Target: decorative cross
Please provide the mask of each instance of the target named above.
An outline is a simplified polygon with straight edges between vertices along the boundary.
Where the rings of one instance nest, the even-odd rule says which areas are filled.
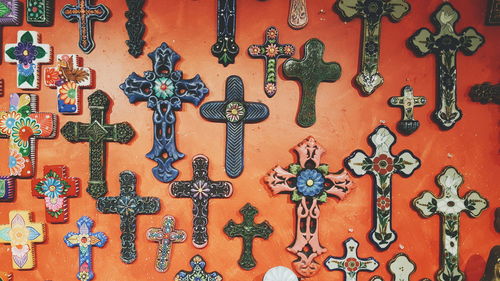
[[[288,23],[291,28],[298,29],[304,28],[307,25],[308,21],[308,15],[307,11],[306,0],[290,0],[290,7],[289,12]]]
[[[9,138],[9,151],[8,164],[11,176],[23,178],[30,178],[34,176],[35,168],[35,143],[36,139],[50,139],[55,138],[57,130],[57,115],[50,113],[46,113],[36,112],[37,106],[37,96],[33,94],[19,94],[15,93],[10,95],[10,111],[0,111],[0,138]]]
[[[129,40],[126,40],[126,43],[129,48],[128,50],[129,54],[136,58],[140,56],[143,52],[143,48],[145,44],[145,42],[142,38],[145,31],[145,26],[142,20],[144,15],[142,8],[144,4],[144,0],[125,0],[129,10],[124,13],[127,19],[125,26],[127,30],[129,36]]]
[[[21,89],[39,89],[39,76],[40,71],[39,68],[41,63],[50,63],[52,59],[52,47],[47,44],[39,44],[39,33],[34,31],[28,31],[20,30],[17,34],[17,43],[13,44],[5,44],[5,61],[8,62],[17,64],[17,87]]]
[[[273,26],[266,28],[265,37],[265,41],[263,45],[251,45],[248,49],[249,55],[254,58],[261,58],[265,60],[265,69],[264,90],[267,96],[271,98],[277,93],[277,75],[276,71],[277,65],[277,60],[280,58],[288,58],[294,55],[295,51],[295,47],[290,44],[279,44],[278,40],[279,38],[277,28]]]
[[[122,144],[127,143],[132,139],[135,133],[131,126],[126,122],[111,124],[106,124],[106,115],[109,108],[110,99],[102,90],[98,90],[88,97],[88,102],[91,115],[90,123],[73,122],[71,121],[66,123],[61,130],[62,135],[70,142],[74,143],[79,142],[89,142],[90,150],[90,178],[88,184],[87,192],[95,199],[104,196],[107,192],[107,186],[105,178],[106,142],[118,142]]]
[[[196,280],[217,281],[222,281],[223,279],[221,275],[217,272],[208,273],[205,271],[206,263],[204,259],[200,255],[196,255],[191,259],[190,264],[192,271],[188,272],[181,270],[175,277],[174,281],[185,281]]]
[[[11,281],[12,279],[12,274],[5,272],[0,272],[0,281]]]
[[[147,107],[153,110],[154,140],[152,150],[145,156],[157,162],[157,166],[153,168],[153,174],[160,182],[169,182],[175,179],[179,173],[171,164],[185,156],[177,150],[175,139],[175,111],[181,110],[183,102],[191,103],[197,106],[203,99],[208,92],[208,90],[203,82],[198,75],[191,79],[184,80],[182,71],[178,70],[174,70],[180,56],[163,42],[156,50],[148,55],[153,63],[153,71],[146,71],[143,78],[133,72],[120,87],[131,103],[143,101],[147,101]]]
[[[479,216],[483,210],[488,207],[488,201],[475,191],[470,191],[462,199],[458,194],[458,188],[463,184],[463,177],[453,166],[447,166],[443,170],[436,178],[436,182],[442,190],[441,196],[437,198],[429,191],[425,191],[418,197],[413,200],[413,206],[423,217],[427,218],[437,213],[441,216],[442,240],[441,259],[441,267],[437,275],[437,281],[444,281],[449,280],[460,281],[465,280],[464,273],[460,270],[458,262],[459,258],[459,220],[461,212],[465,212],[470,216],[474,218]]]
[[[122,248],[121,251],[121,258],[124,263],[131,263],[137,258],[135,245],[136,231],[136,219],[137,215],[146,214],[156,214],[160,209],[160,202],[159,198],[153,197],[141,197],[136,194],[136,177],[134,173],[130,171],[124,171],[120,173],[120,195],[116,197],[102,197],[97,200],[97,210],[105,214],[116,214],[120,215],[120,224]]]
[[[61,15],[70,22],[74,22],[78,21],[79,25],[79,41],[78,45],[82,51],[88,54],[94,49],[95,45],[93,37],[93,22],[97,20],[98,21],[106,21],[110,13],[109,9],[105,5],[101,4],[95,6],[90,4],[92,0],[77,0],[77,5],[71,5],[69,4],[65,5],[61,11]]]
[[[225,181],[212,181],[208,176],[208,168],[209,162],[207,157],[203,155],[195,155],[192,162],[193,168],[193,179],[190,181],[180,181],[172,182],[169,186],[170,196],[178,198],[191,198],[193,201],[193,230],[192,243],[197,248],[204,248],[208,243],[208,235],[207,231],[208,217],[208,208],[209,200],[215,198],[229,198],[232,194],[233,190],[232,183]]]
[[[45,201],[45,215],[47,223],[65,223],[68,219],[68,198],[74,198],[78,196],[80,189],[79,190],[80,180],[77,178],[68,176],[68,170],[66,166],[60,165],[56,165],[52,166],[44,166],[44,177],[39,179],[32,179],[32,195]]]
[[[398,131],[404,135],[409,135],[418,129],[419,125],[419,121],[414,119],[414,115],[413,111],[415,106],[421,106],[425,105],[427,101],[424,96],[419,96],[415,97],[413,94],[413,88],[407,84],[402,90],[402,97],[391,97],[389,100],[389,104],[394,107],[401,107],[403,115],[403,119],[398,122],[397,127]]]
[[[35,268],[35,262],[36,264],[34,243],[41,243],[45,241],[45,224],[41,223],[35,223],[31,222],[31,212],[26,210],[14,210],[9,212],[9,220],[10,224],[4,225],[0,225],[0,243],[6,243],[11,245],[12,263],[14,269],[23,270]]]
[[[64,237],[64,241],[68,247],[79,247],[79,269],[76,276],[78,280],[85,281],[94,279],[94,274],[92,264],[92,251],[93,247],[103,248],[106,243],[108,238],[103,232],[92,233],[91,231],[94,225],[94,221],[86,216],[82,216],[77,222],[77,226],[79,231],[78,233],[70,232]]]
[[[226,66],[235,62],[235,58],[239,52],[239,46],[235,43],[236,21],[236,0],[217,0],[217,42],[211,47],[211,51],[214,56],[218,58],[218,62],[226,67]]]
[[[3,26],[7,26],[20,25],[22,22],[21,8],[19,0],[0,0],[0,33],[1,31],[1,27]],[[0,37],[0,45],[3,45],[2,41]]]
[[[175,218],[172,216],[165,216],[163,219],[163,223],[161,228],[149,228],[146,234],[148,240],[159,243],[155,267],[158,272],[166,272],[168,268],[170,261],[170,257],[173,243],[180,243],[185,241],[187,234],[182,230],[175,230]]]
[[[0,176],[0,202],[10,202],[14,201],[15,193],[15,182],[14,178],[7,176]]]
[[[219,122],[226,123],[226,156],[225,167],[227,175],[232,178],[236,178],[242,173],[244,164],[244,125],[247,123],[256,123],[265,120],[269,115],[269,109],[265,104],[257,102],[248,102],[244,100],[244,88],[243,83],[240,77],[234,75],[227,77],[226,84],[226,97],[224,101],[212,102],[208,102],[202,105],[200,109],[201,116],[212,122]]]
[[[473,87],[470,92],[469,95],[474,102],[480,102],[481,104],[494,103],[500,105],[500,83],[494,85],[490,85],[492,84],[486,82],[482,84],[473,86]]]
[[[308,137],[294,148],[298,156],[298,163],[290,164],[287,169],[277,166],[265,176],[265,181],[274,194],[285,193],[291,194],[291,199],[296,205],[296,220],[295,241],[286,249],[290,252],[295,254],[297,258],[293,263],[295,270],[304,277],[310,277],[317,273],[319,269],[319,265],[314,259],[328,250],[319,243],[319,218],[320,212],[319,205],[327,201],[328,196],[334,196],[342,200],[349,193],[353,186],[349,176],[344,170],[334,173],[329,172],[329,165],[320,163],[322,155],[327,151],[312,137]]]
[[[454,27],[460,16],[450,3],[444,2],[440,7],[433,15],[431,19],[439,30],[438,34],[432,34],[431,31],[425,28],[420,29],[408,39],[408,44],[417,56],[424,56],[430,53],[436,54],[437,60],[438,72],[437,107],[433,114],[433,118],[443,130],[451,129],[462,116],[462,111],[457,107],[456,80],[457,75],[456,62],[456,54],[459,49],[466,55],[472,55],[484,42],[484,37],[471,27],[466,28],[461,34],[455,34]]]
[[[358,272],[363,271],[367,271],[372,272],[379,267],[379,263],[372,257],[364,259],[358,257],[357,251],[359,244],[354,238],[350,238],[344,241],[345,253],[344,257],[336,257],[330,256],[326,259],[324,263],[328,270],[332,271],[335,270],[339,270],[344,272],[344,281],[356,281]]]
[[[357,84],[360,88],[363,94],[370,95],[385,81],[378,71],[379,58],[380,54],[380,44],[381,22],[382,16],[387,16],[393,22],[399,22],[410,10],[410,5],[404,0],[338,0],[333,7],[344,21],[350,21],[356,17],[362,18],[363,24],[361,70],[355,80]]]
[[[309,127],[314,124],[316,120],[315,105],[317,88],[321,82],[334,82],[340,78],[341,72],[341,68],[339,64],[335,62],[324,62],[323,57],[325,45],[319,40],[314,38],[307,41],[304,48],[304,57],[300,60],[292,58],[286,60],[283,64],[283,73],[290,79],[298,80],[302,85],[302,95],[299,112],[297,118],[297,123],[302,127]]]
[[[415,264],[406,254],[402,253],[398,253],[397,255],[388,262],[387,267],[392,276],[392,280],[399,281],[410,281],[409,275],[415,272],[416,268]],[[370,281],[384,281],[380,276],[375,276],[371,278],[370,277]],[[420,281],[425,281],[429,279],[423,279]]]
[[[53,24],[54,14],[54,0],[26,0],[26,22],[34,26],[38,26],[43,27],[51,26]]]

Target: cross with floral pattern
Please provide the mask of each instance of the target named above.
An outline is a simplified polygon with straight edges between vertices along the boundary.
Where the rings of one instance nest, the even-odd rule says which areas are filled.
[[[157,242],[158,244],[157,259],[156,257],[155,269],[159,272],[165,272],[168,268],[170,261],[170,257],[172,249],[173,243],[180,243],[184,242],[187,236],[185,231],[175,229],[175,217],[168,215],[163,218],[162,228],[149,228],[147,231],[146,236],[149,241]]]
[[[205,271],[206,263],[204,259],[199,255],[197,255],[192,258],[190,262],[190,266],[192,267],[192,271],[188,272],[182,270],[175,276],[174,281],[193,281],[191,280],[200,281],[222,281],[223,279],[221,275],[217,272],[208,273]]]

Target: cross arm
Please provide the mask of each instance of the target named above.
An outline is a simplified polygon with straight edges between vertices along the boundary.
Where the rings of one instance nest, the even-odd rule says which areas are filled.
[[[102,232],[99,232],[95,233],[90,233],[91,244],[100,248],[104,246],[107,241],[108,237]]]
[[[345,164],[346,167],[357,176],[362,176],[371,171],[372,165],[373,167],[373,162],[364,152],[360,150],[356,150],[348,157],[344,160]]]
[[[115,124],[106,126],[107,130],[107,135],[105,139],[108,141],[116,141],[122,144],[128,143],[134,136],[135,132],[132,127],[128,122],[122,122]]]
[[[269,115],[269,109],[265,104],[256,102],[247,102],[245,103],[246,109],[245,123],[256,123],[265,120]]]
[[[68,247],[72,247],[79,246],[80,238],[80,237],[79,233],[70,232],[66,234],[64,238],[64,241]]]
[[[408,177],[412,175],[414,171],[420,167],[420,161],[412,152],[408,150],[405,150],[400,153],[395,161],[394,166],[396,168],[396,172],[402,176],[404,177]]]
[[[75,10],[73,6],[71,4],[67,4],[62,8],[61,13],[61,14],[63,17],[71,22],[77,22],[79,19],[78,14]]]
[[[489,204],[488,200],[487,200],[481,196],[478,192],[474,191],[469,191],[465,196],[464,205],[466,208],[466,212],[469,216],[474,218],[479,216],[486,208],[488,208]]]
[[[437,200],[438,200],[431,192],[425,191],[412,201],[412,205],[415,209],[415,210],[419,212],[420,215],[427,218],[433,215],[437,212]]]
[[[334,5],[334,9],[338,11],[338,13],[343,21],[351,21],[353,18],[361,16],[357,9],[356,4],[360,1],[356,0],[338,0]]]
[[[64,138],[70,142],[74,143],[78,142],[89,141],[89,136],[84,132],[86,132],[89,125],[84,123],[79,122],[75,122],[69,121],[61,128],[61,133],[64,137]]]
[[[192,182],[186,181],[178,181],[171,183],[169,186],[169,192],[172,197],[181,198],[191,198],[191,189],[194,188]]]
[[[200,108],[200,113],[202,117],[210,121],[215,122],[227,122],[227,119],[225,115],[226,104],[222,102],[205,102]]]
[[[336,173],[329,174],[325,176],[325,178],[331,181],[332,185],[329,189],[325,190],[328,195],[335,196],[342,200],[344,199],[346,195],[350,192],[350,190],[354,188],[354,185],[352,181],[351,181],[348,173],[342,169]]]
[[[416,55],[421,57],[426,55],[432,52],[430,48],[429,41],[434,40],[434,36],[429,29],[426,28],[422,28],[418,30],[408,39],[407,44],[408,46]]]
[[[269,237],[273,232],[273,228],[269,223],[268,221],[265,221],[259,224],[256,224],[256,228],[255,226],[256,231],[254,231],[254,236],[259,237],[266,239],[270,238]]]
[[[120,88],[128,98],[130,103],[133,103],[141,101],[147,101],[151,95],[151,90],[153,86],[152,82],[147,80],[146,78],[141,77],[134,72],[128,76],[124,83],[120,84]],[[148,72],[144,73],[147,77]]]
[[[387,2],[387,5],[385,9],[385,12],[389,17],[392,22],[397,22],[401,20],[410,10],[410,4],[405,1],[407,0],[392,0]]]
[[[485,42],[484,37],[480,34],[472,27],[468,27],[462,32],[460,36],[463,41],[462,42],[461,41],[460,48],[464,54],[469,56],[474,54],[477,50]]]
[[[237,237],[241,237],[244,232],[244,227],[241,225],[236,224],[232,219],[226,224],[226,225],[223,230],[224,230],[224,234],[225,233],[231,238]]]
[[[231,196],[233,191],[233,188],[231,183],[229,182],[222,181],[218,182],[212,182],[210,185],[211,194],[210,195],[211,198],[227,198]]]
[[[176,94],[181,100],[192,103],[197,107],[207,94],[209,90],[205,85],[198,74],[194,78],[185,80],[182,79],[182,71],[176,71],[172,73],[171,78],[175,81],[177,93]]]
[[[116,214],[118,213],[117,209],[118,201],[119,201],[118,197],[100,197],[102,198],[98,198],[97,203],[96,201],[97,210],[105,214]]]
[[[286,193],[290,193],[297,189],[293,187],[289,184],[289,180],[296,178],[296,175],[292,174],[281,167],[277,166],[272,170],[268,174],[264,179],[266,183],[271,189],[273,194]]]
[[[160,209],[160,202],[159,198],[153,197],[143,197],[139,200],[137,210],[138,210],[137,214],[153,214],[157,213]]]

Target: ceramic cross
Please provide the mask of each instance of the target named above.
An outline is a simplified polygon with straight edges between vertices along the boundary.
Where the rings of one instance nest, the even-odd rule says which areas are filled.
[[[14,201],[15,193],[15,182],[14,178],[7,176],[0,176],[0,202],[10,202]]]
[[[179,171],[172,166],[174,162],[184,157],[184,154],[178,151],[176,147],[175,120],[176,122],[175,111],[181,110],[183,103],[191,103],[197,106],[203,99],[208,92],[208,90],[203,82],[198,75],[191,79],[183,79],[183,72],[174,68],[181,57],[164,42],[156,50],[148,55],[153,63],[153,71],[145,71],[144,78],[139,76],[135,72],[130,75],[120,87],[131,103],[147,101],[147,107],[154,110],[153,116],[154,134],[153,149],[145,156],[148,158],[157,162],[157,166],[153,168],[153,174],[160,182],[169,182],[175,179]]]
[[[95,48],[95,43],[93,37],[93,22],[97,20],[98,21],[106,21],[110,14],[109,10],[106,6],[102,4],[96,5],[92,5],[92,0],[77,0],[77,5],[72,5],[68,4],[63,7],[61,14],[63,17],[71,22],[79,22],[79,41],[78,45],[82,51],[88,54]]]
[[[148,240],[159,243],[158,247],[157,256],[156,260],[155,267],[158,272],[166,272],[170,263],[170,259],[173,243],[179,243],[184,242],[187,236],[183,230],[175,230],[175,218],[172,216],[165,216],[163,219],[163,223],[161,228],[149,228],[147,231],[146,236]]]
[[[290,0],[290,7],[289,11],[288,22],[289,26],[295,29],[300,29],[306,26],[308,22],[308,15],[307,11],[306,0]]]
[[[416,131],[420,125],[419,121],[414,119],[414,115],[413,111],[415,106],[421,106],[425,105],[427,101],[424,96],[413,96],[413,87],[406,85],[402,90],[402,97],[391,97],[389,100],[389,104],[394,107],[401,107],[403,115],[403,119],[398,122],[397,128],[400,133],[404,135],[409,135]]]
[[[454,26],[460,17],[459,13],[453,7],[450,3],[444,2],[440,7],[433,15],[431,19],[438,29],[438,33],[432,35],[431,31],[425,28],[420,29],[408,39],[408,44],[417,56],[424,56],[430,53],[434,53],[437,57],[438,79],[438,85],[437,90],[438,96],[437,107],[433,114],[433,118],[443,130],[451,129],[462,116],[462,111],[457,107],[456,81],[457,77],[456,58],[457,51],[460,50],[466,55],[473,55],[484,42],[483,36],[477,32],[473,27],[468,27],[460,34],[455,33]]]
[[[78,233],[70,232],[64,237],[64,241],[68,247],[79,247],[79,269],[76,276],[78,280],[85,281],[94,279],[94,275],[92,263],[92,251],[93,247],[103,248],[106,243],[108,238],[103,232],[97,232],[95,233],[91,232],[94,225],[93,220],[86,216],[83,216],[77,221]]]
[[[495,245],[490,251],[486,266],[484,273],[484,274],[480,280],[481,281],[496,281],[500,280],[500,245]]]
[[[208,210],[209,200],[215,198],[229,198],[232,194],[233,190],[232,183],[225,181],[212,181],[208,176],[208,168],[209,162],[207,157],[203,155],[197,155],[193,157],[192,165],[193,167],[193,179],[190,181],[177,181],[170,184],[169,187],[170,196],[178,198],[191,198],[193,202],[193,230],[192,243],[197,248],[204,248],[208,243],[208,235],[207,231],[208,217]]]
[[[244,163],[244,128],[246,123],[256,123],[265,120],[269,115],[269,109],[265,104],[257,102],[248,102],[244,100],[244,88],[243,83],[240,77],[234,75],[227,77],[226,84],[226,97],[224,101],[212,102],[208,102],[202,105],[200,109],[201,116],[212,122],[219,122],[226,123],[226,154],[225,167],[227,175],[232,178],[235,178],[242,174]]]
[[[38,26],[45,27],[53,25],[54,13],[54,0],[26,0],[26,22],[34,26]]]
[[[223,279],[221,275],[217,272],[208,273],[205,271],[206,263],[204,259],[200,255],[196,255],[191,259],[190,264],[192,271],[188,272],[182,270],[175,276],[174,281],[189,281],[193,280],[208,281],[222,281]]]
[[[0,281],[12,281],[12,274],[5,272],[0,272]]]
[[[442,190],[440,197],[436,197],[428,191],[425,191],[418,197],[413,200],[413,207],[425,218],[429,217],[437,213],[441,216],[442,240],[441,259],[441,267],[437,275],[437,281],[444,281],[449,280],[460,281],[464,280],[464,273],[460,270],[458,262],[459,258],[459,220],[461,212],[466,212],[469,216],[474,218],[479,216],[483,210],[488,207],[488,201],[475,191],[470,191],[463,198],[458,195],[458,188],[463,184],[463,177],[453,166],[447,166],[443,170],[436,178],[436,182]]]
[[[397,281],[410,281],[409,275],[415,272],[416,268],[415,264],[406,254],[402,253],[398,253],[397,255],[388,262],[387,266],[392,276],[392,280]],[[370,281],[384,281],[380,276],[375,276],[370,279]],[[422,281],[429,280],[427,279],[423,279]]]
[[[265,67],[264,90],[267,96],[271,98],[277,93],[277,62],[279,58],[288,58],[294,55],[295,51],[295,47],[290,44],[280,44],[278,41],[279,37],[277,28],[273,26],[266,28],[265,37],[265,41],[263,45],[251,45],[248,49],[249,55],[254,58],[260,58],[265,60]]]
[[[144,4],[144,0],[125,0],[128,7],[128,11],[124,12],[127,19],[125,26],[127,30],[130,39],[125,41],[129,49],[128,50],[129,54],[136,58],[140,56],[143,52],[143,48],[146,42],[142,39],[145,31],[145,26],[142,20],[144,15],[142,8]]]
[[[71,121],[66,123],[61,130],[62,135],[70,142],[74,143],[79,142],[88,142],[90,147],[89,159],[90,165],[90,178],[88,182],[88,186],[87,191],[92,197],[96,199],[105,195],[107,191],[107,186],[105,178],[106,142],[117,142],[123,144],[128,143],[133,137],[135,133],[131,126],[126,122],[111,124],[106,124],[106,115],[109,108],[110,98],[103,91],[99,90],[88,96],[88,102],[91,115],[90,123],[73,122]]]
[[[291,194],[291,201],[296,204],[296,220],[295,241],[286,249],[298,257],[293,263],[295,270],[302,276],[307,278],[316,274],[319,269],[319,264],[313,259],[328,251],[319,243],[319,220],[320,212],[319,205],[326,202],[328,196],[334,196],[342,200],[349,192],[354,187],[349,176],[345,171],[341,170],[335,173],[330,173],[328,164],[321,164],[321,158],[325,150],[313,137],[309,137],[294,147],[298,157],[298,163],[290,164],[287,169],[277,166],[267,174],[265,181],[274,194],[284,193]]]
[[[2,26],[8,26],[19,25],[22,23],[21,6],[19,0],[0,0],[0,30]],[[0,37],[0,45],[3,45],[2,41]]]
[[[356,17],[362,18],[363,27],[361,61],[360,73],[355,78],[356,83],[360,88],[363,94],[370,95],[384,82],[382,75],[378,72],[380,51],[381,22],[382,16],[387,16],[393,22],[399,22],[410,10],[410,5],[404,0],[337,0],[334,7],[337,12],[344,21],[350,21]]]
[[[324,62],[323,57],[325,45],[319,40],[314,38],[307,41],[304,48],[304,57],[300,60],[292,58],[286,60],[283,64],[283,74],[290,79],[298,80],[302,86],[302,94],[299,112],[297,118],[297,123],[302,127],[309,127],[313,125],[316,120],[315,105],[317,88],[321,82],[334,82],[340,78],[341,72],[341,68],[339,64],[335,62]]]
[[[9,138],[9,148],[8,165],[11,176],[23,178],[30,178],[34,176],[35,170],[35,143],[36,139],[51,139],[55,138],[57,130],[57,115],[49,113],[36,112],[37,106],[37,96],[33,94],[19,94],[15,93],[10,95],[10,111],[0,111],[0,138]]]
[[[122,246],[121,253],[121,258],[123,262],[128,264],[133,262],[137,257],[135,244],[136,232],[136,216],[143,214],[156,214],[160,209],[160,202],[159,198],[153,197],[141,197],[136,194],[136,177],[134,173],[130,171],[124,171],[120,173],[120,195],[116,197],[102,197],[97,200],[97,210],[105,214],[118,214],[120,218],[121,242]]]
[[[239,52],[239,46],[235,43],[236,21],[236,0],[217,0],[217,42],[211,47],[211,51],[214,56],[218,58],[218,62],[224,66],[224,67],[235,62],[235,58]]]
[[[20,270],[33,269],[36,263],[35,254],[35,247],[34,243],[41,243],[45,241],[45,225],[42,223],[37,223],[31,222],[31,212],[26,210],[14,210],[9,212],[9,224],[5,225],[0,225],[0,243],[6,243],[11,245],[12,263],[13,268]]]
[[[282,266],[277,266],[272,268],[267,271],[263,278],[263,281],[299,281],[298,277],[297,277],[293,271],[286,267]]]
[[[500,83],[494,85],[490,85],[492,84],[486,82],[482,84],[473,86],[473,87],[470,92],[469,95],[474,102],[479,102],[482,104],[492,103],[499,104],[500,106]]]
[[[5,44],[5,61],[8,62],[17,64],[17,87],[21,89],[33,90],[34,89],[39,89],[40,64],[46,63],[50,63],[52,59],[52,47],[47,44],[41,44],[39,41],[39,33],[34,31],[28,31],[20,30],[17,34],[17,43],[13,44]]]

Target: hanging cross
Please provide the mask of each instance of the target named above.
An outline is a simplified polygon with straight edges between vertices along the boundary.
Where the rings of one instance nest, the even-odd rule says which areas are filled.
[[[408,177],[412,175],[414,171],[420,167],[420,161],[410,150],[404,150],[397,155],[392,155],[391,148],[396,143],[396,136],[390,131],[388,127],[381,125],[375,129],[373,133],[369,136],[368,140],[374,151],[371,157],[359,149],[355,151],[344,160],[346,165],[357,177],[362,176],[369,172],[374,178],[374,185],[373,183],[375,197],[374,208],[375,224],[370,232],[370,238],[380,250],[386,250],[397,238],[397,234],[392,228],[391,220],[392,216],[391,198],[392,194],[392,177],[395,172],[404,177]]]
[[[110,14],[109,9],[105,5],[101,4],[95,6],[91,4],[91,0],[77,0],[77,5],[71,5],[69,4],[65,5],[61,11],[61,15],[70,22],[74,22],[78,21],[79,25],[79,41],[78,45],[82,51],[88,54],[94,49],[95,45],[93,37],[93,22],[97,20],[98,21],[106,21]]]
[[[78,233],[70,232],[64,237],[64,241],[68,247],[79,247],[79,269],[76,276],[78,280],[85,281],[94,279],[94,275],[92,263],[92,251],[93,247],[103,248],[107,240],[107,236],[102,232],[92,233],[91,231],[94,225],[93,220],[86,216],[82,216],[77,222],[77,226],[79,231]]]
[[[430,30],[423,28],[419,29],[414,35],[408,39],[408,44],[417,56],[424,56],[430,53],[436,54],[438,68],[437,107],[433,114],[433,118],[443,130],[451,129],[462,116],[462,112],[457,105],[456,82],[457,73],[456,64],[456,54],[459,49],[466,55],[473,55],[484,42],[484,37],[471,27],[466,28],[461,34],[455,34],[454,27],[460,16],[450,3],[444,2],[440,7],[433,15],[431,19],[439,30],[438,34],[432,34]]]
[[[418,129],[419,125],[419,121],[414,119],[414,115],[413,111],[415,106],[421,106],[425,105],[427,101],[424,96],[419,96],[415,97],[413,94],[413,88],[407,84],[402,90],[402,97],[391,97],[389,100],[389,104],[394,107],[401,107],[403,115],[403,119],[398,122],[397,127],[398,131],[404,135],[409,135]]]
[[[7,176],[0,176],[0,202],[10,202],[14,201],[15,195],[15,182],[14,178]]]
[[[458,188],[463,184],[463,177],[453,166],[448,166],[436,177],[436,181],[442,191],[441,196],[436,198],[431,192],[425,191],[418,197],[413,200],[413,206],[423,217],[427,218],[437,213],[441,216],[442,239],[441,260],[441,267],[437,275],[437,281],[449,281],[447,280],[460,281],[465,280],[464,273],[460,270],[458,262],[459,258],[459,220],[461,212],[465,212],[470,216],[474,218],[479,216],[483,210],[488,207],[488,201],[475,191],[470,191],[462,199],[458,194]]]
[[[192,243],[197,248],[204,248],[208,243],[208,235],[207,231],[208,217],[208,210],[209,200],[215,198],[229,198],[232,194],[233,190],[232,183],[225,181],[212,181],[208,176],[208,158],[203,155],[197,155],[193,157],[192,165],[193,167],[193,179],[190,181],[180,181],[172,182],[169,186],[170,196],[178,198],[191,198],[193,202],[193,230]]]
[[[145,71],[144,78],[139,76],[135,72],[130,75],[120,87],[131,103],[143,101],[147,101],[147,107],[154,110],[153,116],[154,136],[153,147],[146,157],[157,162],[157,166],[153,168],[153,174],[160,182],[169,182],[175,179],[179,171],[172,166],[174,162],[184,157],[184,154],[178,151],[176,147],[175,136],[175,112],[181,109],[184,102],[191,103],[197,106],[203,99],[208,92],[208,90],[203,82],[198,75],[191,79],[184,80],[182,71],[178,70],[174,70],[180,56],[163,42],[156,50],[148,55],[153,63],[153,71]]]
[[[254,58],[261,58],[265,60],[265,69],[264,90],[267,96],[271,98],[277,93],[277,75],[276,71],[277,67],[277,62],[279,58],[288,58],[294,55],[295,47],[290,44],[279,44],[278,40],[279,38],[277,28],[273,26],[266,28],[265,37],[265,41],[263,45],[251,45],[248,49],[249,55]]]
[[[116,197],[102,197],[97,200],[97,210],[105,214],[118,214],[120,217],[121,243],[122,243],[121,256],[122,261],[128,264],[133,262],[137,257],[135,245],[136,231],[136,219],[137,215],[146,214],[156,214],[160,209],[160,202],[159,198],[153,197],[141,197],[136,195],[136,177],[134,173],[130,171],[124,171],[120,173],[120,195]]]
[[[19,25],[22,23],[21,6],[19,0],[0,0],[0,33],[1,31],[1,27],[4,26],[10,26]],[[2,38],[0,38],[0,45],[4,45],[2,43]]]
[[[131,126],[126,122],[111,124],[106,124],[106,115],[109,108],[110,99],[102,90],[98,90],[88,97],[88,102],[91,115],[90,123],[72,122],[67,122],[61,129],[61,133],[68,141],[73,143],[80,142],[89,142],[90,150],[90,155],[89,159],[90,165],[90,177],[88,184],[87,192],[95,199],[104,196],[107,192],[107,186],[105,178],[106,142],[117,142],[122,144],[127,143],[132,139],[135,133]]]
[[[329,166],[320,162],[325,149],[317,143],[313,137],[309,137],[303,141],[294,148],[298,156],[298,163],[290,164],[287,169],[277,166],[265,176],[265,181],[274,194],[285,193],[291,194],[291,199],[296,205],[296,220],[295,241],[286,249],[298,257],[293,263],[295,270],[304,277],[310,277],[317,273],[319,269],[319,265],[314,259],[328,250],[319,243],[319,218],[320,212],[319,205],[327,201],[328,196],[334,196],[342,200],[349,192],[353,187],[348,174],[344,170],[334,173],[329,172]]]
[[[46,27],[53,25],[54,13],[54,0],[26,0],[26,22],[33,26]]]
[[[35,223],[31,222],[31,212],[26,210],[14,210],[9,212],[9,220],[10,224],[4,225],[0,225],[0,243],[6,243],[11,245],[12,265],[14,269],[22,270],[33,269],[35,266],[36,261],[35,254],[35,247],[34,243],[41,243],[45,241],[45,225],[42,223]]]
[[[44,166],[44,177],[39,179],[32,179],[32,195],[40,199],[44,199],[45,207],[45,215],[47,223],[65,223],[68,219],[68,198],[76,198],[79,194],[80,179],[73,177],[69,177],[67,167],[62,165],[55,165],[53,166]]]
[[[180,243],[185,241],[187,234],[182,230],[175,230],[175,218],[172,216],[165,216],[163,219],[163,223],[161,228],[149,228],[147,231],[146,236],[148,240],[159,243],[158,247],[157,256],[156,260],[155,267],[158,272],[166,272],[168,268],[170,261],[170,257],[172,249],[173,243]]]
[[[378,71],[380,51],[381,22],[382,16],[387,16],[393,22],[399,22],[410,10],[410,5],[404,0],[338,0],[333,7],[344,21],[350,21],[356,17],[361,18],[363,22],[362,49],[360,73],[356,76],[355,81],[365,95],[370,95],[385,81]]]
[[[214,56],[218,58],[218,62],[224,66],[224,67],[235,62],[235,58],[239,52],[239,46],[235,43],[236,21],[236,0],[217,0],[217,42],[211,47],[211,51]]]
[[[307,41],[304,48],[304,57],[300,60],[292,58],[286,60],[283,64],[283,72],[286,77],[297,80],[302,84],[302,94],[299,112],[297,118],[297,123],[302,127],[309,127],[313,125],[316,120],[315,105],[317,88],[321,82],[334,82],[340,78],[341,72],[341,68],[339,64],[335,62],[329,62],[327,63],[323,61],[324,45],[320,40],[314,38]]]
[[[126,43],[129,48],[128,50],[129,54],[136,58],[140,56],[143,52],[143,49],[145,42],[142,38],[145,31],[145,25],[142,20],[144,15],[142,8],[144,4],[144,0],[125,0],[129,10],[125,12],[125,16],[127,17],[127,21],[125,25],[129,36],[129,40],[126,40]]]
[[[306,26],[308,22],[308,15],[307,11],[306,0],[290,0],[290,7],[289,11],[288,22],[289,26],[295,29],[300,29]]]
[[[204,259],[200,255],[196,255],[191,259],[190,264],[192,271],[188,272],[181,270],[175,277],[174,281],[187,281],[196,280],[217,281],[222,281],[223,277],[217,272],[208,273],[205,271],[206,263]]]

